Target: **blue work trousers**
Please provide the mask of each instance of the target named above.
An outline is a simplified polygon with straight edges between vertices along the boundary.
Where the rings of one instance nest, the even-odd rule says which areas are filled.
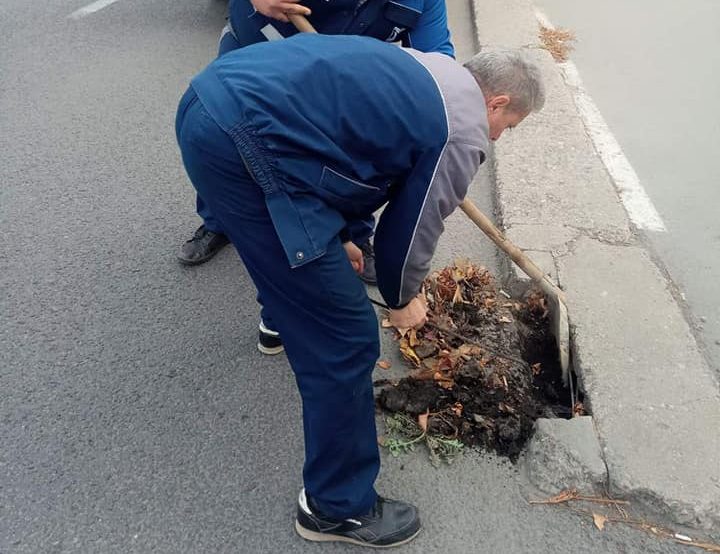
[[[366,513],[376,502],[374,484],[380,465],[374,414],[374,401],[371,374],[379,354],[379,334],[377,320],[362,283],[354,272],[339,238],[331,242],[325,255],[300,267],[291,269],[266,207],[264,194],[249,174],[232,139],[213,121],[190,88],[181,99],[176,122],[176,132],[186,170],[194,186],[212,211],[240,255],[265,304],[274,316],[274,325],[280,333],[302,398],[305,445],[304,483],[307,493],[329,517],[344,518]]]
[[[203,220],[205,227],[210,231],[217,233],[225,233],[219,221],[213,214],[208,203],[204,201],[200,194],[196,194],[196,210],[198,214]],[[218,46],[218,56],[246,45],[265,40],[262,34],[255,32],[256,36],[252,36],[255,40],[246,44],[241,44],[229,31],[227,26],[221,35]],[[268,316],[264,315],[267,319],[266,324],[269,328],[274,329]]]

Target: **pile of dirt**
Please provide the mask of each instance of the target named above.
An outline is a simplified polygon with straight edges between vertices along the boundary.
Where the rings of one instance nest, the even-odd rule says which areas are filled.
[[[424,289],[429,309],[429,323],[421,330],[396,330],[399,348],[404,358],[413,369],[407,378],[391,383],[377,381],[375,385],[387,385],[379,391],[378,404],[383,410],[404,416],[402,421],[418,422],[419,432],[448,441],[459,441],[466,445],[484,447],[515,460],[532,433],[534,419],[541,417],[567,417],[571,415],[569,393],[562,387],[555,343],[549,331],[549,319],[544,296],[539,291],[533,291],[516,301],[499,290],[492,275],[486,269],[464,261],[458,261],[453,265],[433,274],[426,280]]]

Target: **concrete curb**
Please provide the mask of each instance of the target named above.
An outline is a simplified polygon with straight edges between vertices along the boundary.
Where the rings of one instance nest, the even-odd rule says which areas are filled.
[[[607,470],[597,436],[594,430],[592,418],[587,416],[566,419],[539,419],[536,423],[534,435],[525,453],[522,465],[530,481],[541,490],[550,494],[573,488],[585,494],[603,493],[607,486]]]
[[[479,44],[525,47],[544,72],[548,96],[545,108],[499,142],[495,150],[496,191],[500,218],[507,235],[549,272],[567,293],[570,311],[574,365],[591,411],[608,476],[611,493],[638,501],[653,511],[682,524],[708,529],[720,525],[720,394],[717,383],[672,292],[673,288],[644,245],[643,238],[631,225],[616,190],[587,133],[561,69],[546,51],[531,47],[538,44],[538,24],[532,3],[527,0],[473,0]],[[570,454],[566,458],[564,479],[535,479],[543,489],[576,486],[581,475]],[[582,432],[594,435],[581,440],[596,440],[591,426],[583,425],[581,429],[552,435],[552,441],[569,441],[557,451],[576,453]],[[536,469],[549,460],[546,450],[530,445],[527,463]],[[507,268],[510,281],[520,281],[524,277],[513,268]]]

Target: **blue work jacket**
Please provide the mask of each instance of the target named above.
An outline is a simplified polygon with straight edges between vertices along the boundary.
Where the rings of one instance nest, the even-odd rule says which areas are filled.
[[[482,91],[469,71],[447,56],[436,53],[427,54],[363,37],[302,34],[285,40],[261,43],[227,53],[211,64],[190,83],[209,114],[234,141],[249,172],[265,193],[266,204],[290,265],[294,268],[322,256],[331,240],[348,235],[356,219],[365,219],[385,204],[374,238],[379,291],[391,307],[403,306],[418,292],[443,229],[443,219],[460,204],[480,163],[484,160],[488,142],[487,116]]]
[[[313,10],[309,20],[319,33],[367,36],[390,42],[400,41],[403,46],[411,47],[424,52],[439,52],[454,57],[454,51],[448,28],[445,0],[344,0],[303,0],[302,4]],[[241,47],[261,41],[293,36],[297,31],[293,26],[265,16],[256,11],[249,0],[230,0],[230,23],[232,31]]]

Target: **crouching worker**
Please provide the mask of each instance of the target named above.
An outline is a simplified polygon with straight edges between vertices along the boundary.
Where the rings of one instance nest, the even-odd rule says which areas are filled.
[[[219,58],[195,78],[179,104],[176,131],[186,170],[197,192],[207,202],[238,251],[280,332],[302,397],[305,440],[304,486],[298,498],[296,529],[303,538],[316,541],[338,540],[374,547],[397,546],[414,538],[420,530],[418,511],[412,504],[381,498],[374,487],[380,464],[376,434],[371,374],[380,352],[377,317],[355,272],[362,271],[362,255],[348,229],[384,205],[375,240],[378,287],[390,310],[390,322],[400,327],[421,327],[426,319],[426,306],[418,295],[447,216],[460,204],[479,165],[485,160],[489,143],[543,105],[544,93],[537,69],[516,52],[502,50],[479,53],[463,67],[448,56],[400,48],[365,37],[307,35],[247,47]]]

